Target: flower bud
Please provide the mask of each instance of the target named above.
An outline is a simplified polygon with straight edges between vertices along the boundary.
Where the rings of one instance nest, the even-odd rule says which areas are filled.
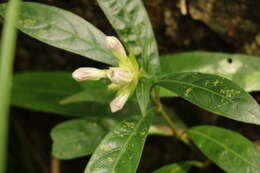
[[[112,50],[112,51],[116,57],[120,59],[120,58],[127,57],[125,50],[122,44],[121,43],[116,37],[112,36],[107,36],[106,39],[106,47],[111,50]]]
[[[120,95],[115,98],[110,104],[110,108],[112,113],[116,112],[122,109],[128,99],[128,98],[130,94],[131,93],[127,93]]]
[[[117,84],[121,84],[129,82],[131,82],[131,75],[127,72],[123,70],[120,68],[110,68],[107,74],[107,77],[113,82],[111,83]]]
[[[83,68],[79,68],[72,73],[72,77],[77,81],[92,80],[98,80],[102,78],[106,77],[106,72],[105,70],[101,70],[94,68],[90,68],[87,67]]]

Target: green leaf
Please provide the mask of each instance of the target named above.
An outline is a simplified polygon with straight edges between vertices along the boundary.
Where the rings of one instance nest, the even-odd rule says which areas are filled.
[[[146,79],[142,80],[139,80],[136,90],[137,101],[139,105],[142,115],[145,116],[146,114],[147,109],[150,102],[150,91],[152,84],[149,80],[145,80]]]
[[[21,7],[21,11],[17,27],[23,32],[43,42],[48,44],[68,51],[74,53],[87,57],[93,60],[113,65],[117,64],[113,54],[109,50],[105,48],[105,35],[99,30],[91,24],[86,21],[80,17],[70,12],[51,6],[40,4],[41,3],[24,2]],[[6,4],[3,2],[0,6],[0,15],[5,16],[6,10]]]
[[[63,115],[84,116],[103,116],[112,115],[110,110],[109,105],[110,100],[105,100],[111,97],[111,93],[106,89],[107,85],[107,81],[89,81],[84,83],[80,83],[76,82],[72,79],[71,74],[66,72],[29,72],[25,73],[17,74],[14,77],[12,93],[12,105],[24,108],[26,108],[38,111],[50,112],[59,114]],[[137,112],[136,105],[130,102],[131,103],[127,103],[126,107],[121,111],[117,114],[123,115],[127,115],[131,112]],[[86,93],[79,97],[79,92]],[[100,96],[100,93],[105,94]],[[77,94],[77,98],[74,94]],[[83,102],[77,102],[79,101],[85,101]]]
[[[231,80],[247,91],[255,91],[260,90],[260,58],[255,56],[239,54],[218,53],[214,52],[203,52],[197,51],[199,52],[192,52],[161,56],[160,58],[162,70],[162,74],[176,73],[183,72],[199,72],[215,74],[225,77]]]
[[[72,159],[91,154],[107,132],[119,122],[114,118],[101,118],[95,117],[97,118],[92,118],[72,120],[67,121],[59,124],[53,128],[51,132],[51,136],[53,141],[52,152],[53,156],[60,159]]]
[[[147,116],[138,117],[137,119],[128,120],[124,120],[113,129],[102,141],[92,156],[84,172],[85,173],[103,172],[110,173],[108,172],[119,173],[135,173],[141,156],[142,151],[148,132],[150,126],[152,121],[152,114],[148,114]]]
[[[114,0],[97,0],[99,5],[118,34],[127,47],[128,51],[133,50],[135,54],[139,59],[142,58],[141,63],[142,61],[142,67],[148,72],[152,73],[160,70],[160,64],[158,56],[158,50],[152,27],[149,18],[141,0],[120,0],[122,1]]]
[[[164,166],[163,167],[156,170],[151,173],[188,173],[189,170],[192,165],[188,162],[184,162],[182,163],[176,163]]]
[[[185,72],[183,73],[178,73],[167,76],[161,79],[158,83],[160,86],[172,91],[176,93],[183,98],[200,107],[207,110],[222,116],[236,120],[249,123],[256,124],[260,124],[260,107],[252,97],[246,92],[238,86],[231,81],[227,79],[215,75],[199,73],[191,72]]]
[[[212,126],[200,126],[189,129],[188,133],[192,140],[196,145],[208,158],[216,163],[220,167],[229,173],[260,173],[260,166],[259,162],[260,158],[260,152],[253,143],[252,143],[244,137],[237,133],[225,129]]]
[[[106,117],[95,116],[73,120],[69,120],[59,124],[54,127],[51,132],[51,136],[53,141],[52,150],[52,155],[57,158],[62,159],[73,159],[91,154],[92,154],[105,135],[112,129],[121,121],[125,119],[120,116]],[[157,126],[150,126],[149,135],[165,135],[167,136],[172,134],[167,130],[166,127],[162,129]],[[157,124],[158,120],[153,122]]]

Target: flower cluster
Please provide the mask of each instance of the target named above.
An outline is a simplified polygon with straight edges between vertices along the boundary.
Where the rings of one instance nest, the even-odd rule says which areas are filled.
[[[134,54],[130,53],[128,57],[123,46],[117,38],[112,36],[106,36],[106,47],[111,50],[117,59],[118,63],[118,67],[112,67],[108,69],[103,70],[94,68],[87,67],[83,67],[79,68],[72,73],[72,77],[77,81],[95,80],[99,80],[102,78],[106,78],[110,79],[112,83],[108,87],[109,89],[117,91],[117,95],[114,100],[111,101],[110,106],[112,112],[116,112],[122,109],[131,94],[132,94],[136,87],[140,73],[139,65],[136,61]]]

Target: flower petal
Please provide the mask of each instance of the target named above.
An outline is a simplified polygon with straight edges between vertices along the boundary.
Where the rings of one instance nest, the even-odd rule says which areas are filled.
[[[82,68],[79,68],[72,73],[72,77],[77,81],[94,80],[98,80],[102,78],[105,78],[106,76],[107,71],[106,70],[102,70],[94,68],[84,67],[80,67]]]
[[[110,104],[111,112],[113,112],[113,113],[118,111],[121,110],[127,101],[130,94],[131,93],[126,93],[118,96],[113,100],[112,101]]]

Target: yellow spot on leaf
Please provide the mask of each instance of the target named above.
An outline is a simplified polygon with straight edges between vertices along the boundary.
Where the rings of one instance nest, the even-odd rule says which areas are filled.
[[[192,90],[192,88],[189,88],[185,90],[185,94],[184,94],[186,97],[189,96],[189,95]]]
[[[207,80],[205,83],[205,87],[207,87],[210,82]]]
[[[112,149],[111,148],[108,144],[102,144],[100,147],[100,149],[104,151],[108,151]]]
[[[108,159],[109,162],[112,162],[113,160],[110,156]]]
[[[19,20],[18,23],[19,25],[30,26],[34,25],[36,21],[31,19],[27,19],[23,20]]]
[[[214,86],[216,86],[221,82],[218,80],[216,80],[213,82]]]
[[[135,124],[132,122],[125,122],[126,127],[130,128],[134,128]]]
[[[220,94],[222,94],[226,97],[230,98],[238,94],[240,94],[240,91],[239,90],[229,89],[221,89],[220,92]]]

